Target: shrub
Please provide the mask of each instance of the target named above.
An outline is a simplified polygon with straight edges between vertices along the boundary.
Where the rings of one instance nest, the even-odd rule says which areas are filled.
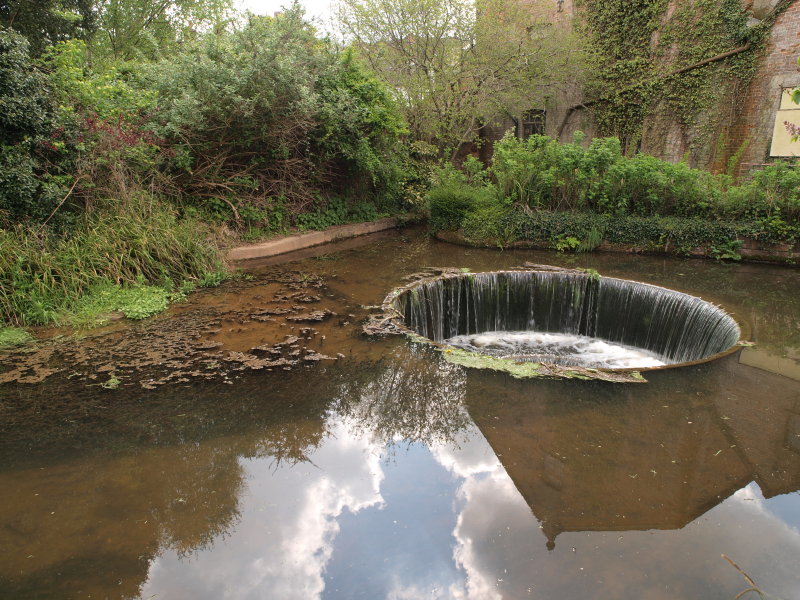
[[[575,210],[599,206],[604,207],[606,203],[607,183],[604,184],[608,170],[622,159],[619,141],[614,138],[594,139],[587,150],[580,145],[580,135],[572,144],[560,144],[549,137],[535,135],[522,142],[512,135],[508,135],[495,145],[493,163],[490,171],[497,184],[499,193],[504,197],[531,207],[555,210]]]
[[[327,197],[339,195],[360,202],[369,201],[384,211],[401,205],[407,153],[400,141],[406,127],[387,89],[353,60],[351,55],[316,37],[313,26],[303,21],[301,9],[293,7],[277,18],[253,17],[241,31],[210,36],[197,45],[152,67],[145,78],[158,93],[158,108],[153,130],[172,145],[170,172],[182,194],[202,204],[222,200],[231,204],[234,198],[265,210],[276,196],[285,198],[284,206],[296,214],[321,205]]]
[[[471,186],[465,182],[449,181],[431,189],[426,196],[430,213],[429,226],[432,232],[444,230],[457,230],[461,228],[465,217],[476,209],[496,206],[493,189],[486,187],[477,187]]]
[[[0,220],[18,221],[28,219],[42,220],[46,218],[56,205],[63,190],[53,181],[48,178],[48,158],[50,147],[50,139],[55,127],[55,106],[52,100],[45,76],[35,69],[29,55],[27,41],[19,35],[7,30],[0,30]]]
[[[510,217],[508,205],[495,202],[491,196],[485,193],[480,197],[474,199],[471,210],[462,218],[462,227],[465,239],[473,243],[497,245],[503,247],[516,240],[518,235],[516,222]]]
[[[467,222],[475,240],[488,239],[493,227],[501,241],[508,238],[553,240],[572,238],[581,240],[580,248],[585,250],[598,245],[601,233],[609,240],[627,244],[652,243],[660,236],[681,248],[690,248],[710,240],[727,243],[731,240],[731,227],[752,237],[768,242],[794,242],[800,239],[800,169],[785,163],[777,163],[755,173],[751,181],[732,187],[730,177],[690,168],[684,163],[674,164],[641,154],[630,158],[624,157],[615,138],[595,139],[584,149],[579,135],[573,144],[561,144],[545,136],[532,136],[523,142],[512,136],[507,136],[496,145],[493,164],[487,173],[475,172],[474,165],[460,174],[449,173],[430,191],[432,229],[460,229]],[[516,205],[515,216],[503,217],[503,203]],[[476,195],[495,203],[496,208],[478,204],[471,199]],[[614,219],[582,218],[572,212],[590,215],[613,215]],[[654,217],[630,228],[634,220],[620,217]],[[674,227],[669,218],[692,219]],[[565,213],[566,227],[553,214]],[[512,227],[507,224],[509,218],[516,224]]]
[[[749,223],[711,222],[705,219],[695,218],[626,215],[616,216],[584,212],[522,211],[518,207],[508,211],[501,219],[509,224],[506,231],[513,231],[513,236],[508,241],[526,240],[555,248],[561,240],[576,239],[579,244],[572,244],[577,251],[593,249],[603,240],[609,243],[651,249],[659,248],[669,249],[678,254],[686,254],[698,247],[711,247],[724,248],[736,242],[738,235],[752,235],[755,224]]]

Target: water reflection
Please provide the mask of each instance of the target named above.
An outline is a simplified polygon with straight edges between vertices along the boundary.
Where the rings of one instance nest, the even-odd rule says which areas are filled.
[[[356,515],[365,508],[382,505],[380,488],[383,477],[380,461],[380,449],[370,442],[351,436],[345,424],[332,429],[329,436],[313,453],[311,461],[276,470],[269,459],[242,459],[239,465],[244,473],[246,489],[240,501],[247,519],[210,552],[198,552],[188,561],[173,549],[165,549],[150,565],[147,582],[142,589],[142,596],[202,598],[263,598],[267,592],[274,598],[303,599],[319,597],[325,586],[323,578],[324,570],[331,556],[339,527],[337,519],[345,512]]]
[[[440,360],[437,353],[424,344],[416,344],[392,353],[388,358],[377,363],[339,371],[340,377],[336,379],[338,388],[333,406],[338,413],[345,416],[365,435],[371,436],[377,443],[388,445],[400,442],[445,443],[454,439],[472,423],[463,404],[467,375],[464,369]]]
[[[709,388],[726,390],[709,403],[702,387],[683,395],[672,377],[662,378],[645,390],[611,391],[603,387],[575,386],[567,391],[546,385],[539,386],[535,403],[524,396],[524,384],[487,377],[470,378],[468,396],[470,412],[535,514],[541,519],[551,548],[562,531],[676,529],[685,525],[754,479],[770,496],[800,489],[800,455],[788,445],[787,430],[792,432],[799,408],[795,386],[785,385],[783,392],[768,400],[753,394],[752,382],[720,369],[719,381],[705,380]],[[564,391],[574,392],[569,402],[564,402]]]
[[[64,380],[7,398],[1,406],[15,427],[3,426],[0,441],[0,548],[0,597],[17,598],[455,598],[734,598],[747,584],[719,555],[734,558],[764,589],[785,599],[798,598],[800,541],[800,398],[796,380],[775,374],[768,357],[757,369],[732,356],[713,364],[650,375],[648,385],[624,386],[592,382],[521,382],[502,374],[467,371],[440,360],[435,352],[400,339],[364,341],[354,338],[346,360],[293,373],[250,373],[234,383],[100,393]],[[338,271],[332,281],[353,304],[370,304],[396,284],[396,272],[367,276],[391,256],[397,270],[466,261],[474,270],[521,263],[520,257],[459,249],[433,257],[429,246],[419,242],[408,259],[382,249],[319,264]],[[732,271],[737,285],[719,286],[722,300],[753,311],[767,357],[791,351],[800,314],[784,295],[799,278],[787,270],[772,301],[769,271]],[[717,266],[661,269],[659,262],[615,263],[615,275],[666,284],[686,270],[692,277],[685,290],[705,285],[697,273],[709,271],[708,287],[726,279]],[[743,290],[762,289],[766,304]],[[633,275],[634,263],[654,270]]]
[[[45,597],[104,597],[112,591],[124,597],[135,597],[145,579],[148,562],[167,548],[181,556],[211,548],[237,526],[240,518],[239,497],[242,491],[242,471],[226,439],[211,444],[145,451],[114,460],[95,458],[0,473],[0,489],[4,490],[0,504],[3,526],[0,530],[0,544],[6,551],[0,572],[0,596],[10,598]]]

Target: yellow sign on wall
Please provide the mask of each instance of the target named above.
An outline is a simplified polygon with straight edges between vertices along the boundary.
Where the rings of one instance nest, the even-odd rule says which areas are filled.
[[[785,123],[787,122],[800,127],[800,105],[794,103],[791,98],[790,94],[793,88],[782,89],[780,106],[777,112],[773,132],[772,143],[770,151],[770,156],[775,157],[793,157],[800,156],[800,140],[792,141],[792,135],[787,129]]]

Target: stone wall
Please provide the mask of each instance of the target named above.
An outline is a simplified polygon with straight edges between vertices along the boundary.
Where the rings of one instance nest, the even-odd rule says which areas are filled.
[[[719,75],[714,85],[720,92],[720,101],[697,119],[706,127],[688,127],[682,124],[666,103],[656,101],[643,124],[639,149],[643,152],[673,162],[686,159],[691,166],[722,172],[727,170],[733,156],[736,175],[743,175],[769,161],[769,153],[776,113],[780,104],[781,89],[800,85],[800,68],[796,62],[800,52],[800,0],[796,0],[775,20],[754,76],[746,86]],[[586,143],[598,133],[591,106],[585,107],[580,104],[586,100],[578,83],[554,96],[547,108],[545,133],[564,142],[571,141],[576,130],[586,133]],[[573,0],[547,2],[542,0],[521,0],[541,15],[564,27],[576,18]],[[482,136],[487,142],[480,149],[480,157],[487,162],[491,159],[492,143],[516,125],[512,118],[496,118],[485,127]],[[751,27],[769,16],[781,0],[741,0],[751,15]],[[665,24],[669,21],[680,3],[692,0],[671,0],[663,17]],[[657,30],[651,43],[657,44],[659,34]],[[701,68],[714,70],[713,64]]]

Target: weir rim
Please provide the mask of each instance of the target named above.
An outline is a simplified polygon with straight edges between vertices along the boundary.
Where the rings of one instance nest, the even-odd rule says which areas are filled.
[[[516,269],[474,273],[456,269],[434,269],[412,276],[415,280],[394,290],[383,300],[381,315],[374,317],[364,329],[369,333],[403,333],[442,351],[446,359],[470,367],[481,367],[505,371],[520,377],[560,377],[598,379],[613,381],[644,381],[640,372],[689,366],[709,362],[734,353],[745,344],[744,325],[721,307],[696,296],[651,284],[599,275],[595,272],[530,264]],[[593,363],[581,355],[548,354],[554,347],[575,349],[575,345],[597,350],[598,345],[611,344],[615,353],[618,349],[639,350],[651,358],[629,366],[625,363]],[[523,339],[522,352],[506,348]],[[498,333],[508,335],[493,345]],[[480,348],[470,344],[476,340],[486,345]],[[532,340],[535,352],[524,345]]]

